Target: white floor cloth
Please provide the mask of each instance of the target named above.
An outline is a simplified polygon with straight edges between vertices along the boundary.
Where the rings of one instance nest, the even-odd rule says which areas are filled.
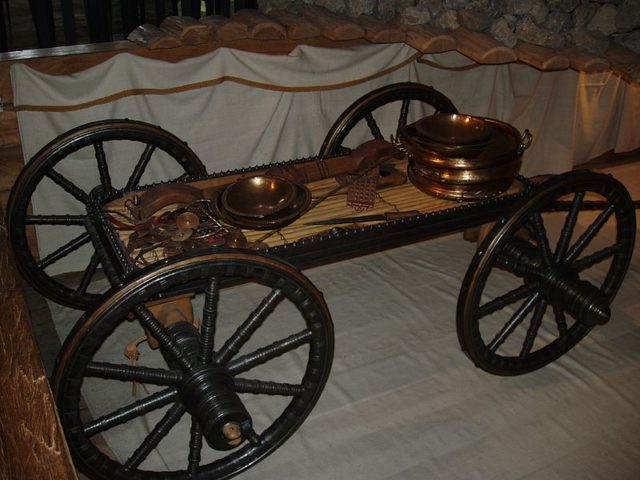
[[[379,87],[397,82],[412,81],[432,86],[449,97],[461,112],[500,119],[533,134],[533,145],[524,154],[522,172],[526,175],[561,172],[611,149],[626,151],[640,147],[636,126],[640,123],[640,88],[629,85],[611,73],[581,74],[573,71],[543,72],[522,64],[468,66],[473,62],[456,52],[423,56],[430,64],[419,61],[420,53],[403,43],[335,49],[300,46],[287,55],[267,55],[224,49],[173,64],[122,53],[92,68],[67,76],[46,75],[18,62],[11,67],[12,82],[25,162],[59,134],[91,121],[118,118],[137,119],[158,125],[186,141],[212,172],[315,155],[331,125],[348,106],[359,97]],[[82,206],[67,192],[45,179],[34,193],[32,205],[36,214],[82,214]],[[87,146],[57,166],[56,171],[87,190],[99,183],[94,150]],[[125,141],[105,148],[114,186],[123,186],[141,152]],[[41,257],[52,252],[79,234],[73,228],[37,227]],[[83,252],[63,258],[46,269],[50,275],[87,268]],[[386,137],[395,132],[400,104],[376,112],[375,117]],[[142,183],[174,178],[177,174],[167,164],[152,161]],[[344,143],[355,147],[370,136],[363,122]],[[410,121],[432,112],[419,109],[411,112]]]
[[[613,305],[611,323],[597,328],[572,351],[542,370],[518,378],[494,377],[475,368],[459,349],[455,329],[455,307],[460,284],[476,246],[454,235],[386,252],[305,271],[323,293],[333,317],[336,333],[336,350],[332,373],[319,403],[299,431],[276,452],[240,477],[247,479],[323,479],[561,480],[576,479],[629,480],[640,478],[640,322],[638,293],[640,286],[640,250],[637,246],[630,270]],[[123,456],[144,437],[146,425],[132,426],[117,432],[111,447]],[[617,170],[618,177],[626,180],[636,199],[640,195],[639,168],[634,165]],[[151,468],[175,461],[176,449],[165,443],[150,459]],[[62,336],[78,314],[53,308]],[[87,398],[90,408],[100,410],[108,392],[96,391]],[[121,392],[110,391],[111,395],[130,395],[129,385]],[[186,446],[187,435],[177,445]]]

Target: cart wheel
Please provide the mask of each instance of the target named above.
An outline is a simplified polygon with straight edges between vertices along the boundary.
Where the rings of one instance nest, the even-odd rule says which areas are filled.
[[[11,240],[20,270],[25,279],[42,294],[57,302],[71,307],[85,309],[99,298],[100,289],[91,283],[99,276],[100,262],[85,228],[86,207],[91,189],[99,185],[107,193],[117,188],[131,189],[152,182],[148,172],[154,173],[155,181],[175,179],[185,175],[195,177],[207,174],[204,166],[192,150],[175,136],[157,127],[142,122],[127,120],[108,120],[91,123],[74,129],[60,136],[44,147],[29,161],[17,179],[10,196],[7,216]],[[74,284],[55,276],[63,259],[69,260],[86,258],[83,278]],[[43,229],[40,238],[59,239],[62,245],[40,245],[42,251],[48,252],[40,259],[35,246],[28,243],[27,234],[32,225]],[[67,200],[64,204],[52,204],[48,198],[53,192],[62,194]],[[31,214],[31,204],[34,199],[40,208],[37,215]],[[123,163],[122,158],[130,159],[129,163]],[[115,168],[114,159],[120,160]]]
[[[346,109],[329,130],[325,138],[319,153],[321,158],[348,154],[352,148],[371,138],[385,139],[380,126],[373,117],[374,111],[394,102],[400,102],[397,123],[390,128],[396,127],[393,133],[397,138],[400,128],[406,125],[410,112],[411,101],[415,101],[418,104],[425,104],[430,108],[422,110],[415,114],[419,117],[438,112],[449,113],[457,113],[457,109],[447,97],[432,87],[416,83],[407,82],[388,85],[372,91],[358,99]],[[362,130],[360,136],[351,147],[345,144],[345,139],[354,128]],[[364,133],[367,126],[370,133]]]
[[[610,306],[630,263],[635,239],[635,215],[634,206],[624,186],[609,176],[584,171],[559,175],[540,185],[512,216],[498,222],[479,248],[470,265],[462,285],[458,303],[457,318],[458,337],[462,348],[478,367],[497,375],[517,375],[535,370],[553,361],[572,348],[596,325],[607,323],[610,316]]]
[[[66,340],[53,372],[52,383],[66,438],[78,468],[92,479],[205,479],[226,479],[248,468],[278,448],[299,427],[315,405],[327,379],[333,355],[333,330],[330,314],[321,294],[304,275],[280,260],[248,253],[219,251],[176,257],[168,263],[143,270],[78,323]],[[187,295],[196,314],[201,313],[200,329],[183,321],[161,323],[148,302]],[[135,367],[112,357],[127,343],[141,334],[143,328],[161,344],[159,350],[141,349]],[[80,404],[87,403],[92,416],[87,420]],[[137,382],[137,398],[132,398],[131,382]]]

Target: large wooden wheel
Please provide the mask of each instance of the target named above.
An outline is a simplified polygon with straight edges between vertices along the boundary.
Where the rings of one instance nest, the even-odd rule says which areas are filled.
[[[318,155],[322,158],[347,154],[351,150],[365,141],[374,138],[388,140],[391,133],[397,138],[401,128],[406,125],[411,113],[412,107],[418,109],[412,113],[418,118],[438,112],[447,113],[457,113],[457,109],[446,96],[430,86],[409,82],[388,85],[372,91],[358,99],[345,110],[328,131]],[[394,119],[390,128],[386,124],[389,118]]]
[[[176,179],[183,176],[196,177],[207,174],[205,168],[194,152],[182,141],[173,135],[155,126],[132,120],[106,120],[83,125],[60,136],[41,149],[27,164],[17,179],[10,196],[7,214],[10,236],[19,269],[26,280],[39,292],[57,302],[75,308],[85,309],[98,299],[105,287],[96,287],[95,279],[100,276],[101,265],[85,226],[90,191],[98,186],[107,194],[117,188],[137,188],[156,181]],[[57,268],[64,262],[74,260],[84,274],[76,281],[70,283],[58,274]],[[41,228],[39,249],[45,253],[40,257],[33,242],[29,242],[27,232],[34,226]],[[58,194],[65,202],[51,202],[51,194]],[[31,214],[31,203],[37,203],[37,214]]]
[[[457,317],[458,337],[462,348],[478,367],[497,375],[517,375],[537,369],[556,359],[572,348],[596,325],[607,323],[610,316],[610,306],[621,284],[631,259],[635,236],[635,208],[625,188],[610,176],[588,172],[576,172],[553,177],[538,187],[534,194],[510,216],[498,223],[480,246],[469,267],[460,292]]]
[[[330,315],[320,292],[297,270],[277,259],[237,251],[204,253],[179,256],[165,264],[146,269],[81,320],[67,338],[55,367],[52,384],[66,438],[78,468],[92,479],[223,479],[245,470],[278,448],[302,423],[316,403],[329,374],[333,352],[333,329]],[[187,297],[202,325],[198,328],[174,315],[171,323],[155,310],[158,300]],[[117,359],[126,343],[145,332],[159,343],[160,349],[140,348],[136,366]],[[92,416],[87,417],[81,406],[86,401]],[[132,382],[137,382],[137,397],[132,399]]]

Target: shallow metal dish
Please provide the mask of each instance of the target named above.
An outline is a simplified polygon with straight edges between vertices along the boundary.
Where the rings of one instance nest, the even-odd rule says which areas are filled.
[[[482,142],[462,145],[449,145],[431,141],[416,134],[414,136],[412,130],[408,129],[405,133],[409,138],[411,142],[419,148],[433,154],[442,155],[449,157],[456,157],[473,158],[477,156],[489,146],[490,139]]]
[[[253,176],[240,179],[234,183],[225,188],[220,197],[222,207],[232,215],[241,217],[260,218],[272,215],[288,207],[296,195],[296,185],[286,179],[264,176]]]
[[[413,124],[419,135],[434,142],[443,144],[460,146],[461,145],[477,143],[488,140],[491,135],[491,128],[484,119],[470,115],[458,114],[439,113],[437,114],[425,117]]]
[[[256,217],[237,216],[228,211],[222,204],[222,194],[213,200],[213,209],[218,219],[225,223],[242,229],[259,230],[269,230],[283,227],[293,222],[307,210],[311,202],[312,196],[308,188],[303,185],[298,185],[294,184],[295,189],[295,193],[293,198],[289,205],[281,210],[269,216],[260,218]]]

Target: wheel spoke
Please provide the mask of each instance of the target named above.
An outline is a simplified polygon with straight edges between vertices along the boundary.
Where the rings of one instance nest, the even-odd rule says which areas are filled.
[[[494,353],[506,340],[514,331],[516,327],[520,324],[531,310],[540,297],[540,293],[535,293],[534,295],[530,296],[528,300],[522,304],[507,323],[503,327],[493,339],[488,346],[489,350]]]
[[[88,204],[89,200],[88,196],[83,190],[78,187],[65,177],[52,168],[46,172],[46,176],[48,177],[79,201],[84,204]]]
[[[139,305],[134,307],[133,311],[143,326],[147,328],[159,342],[166,351],[169,352],[182,368],[187,369],[191,368],[191,363],[184,351],[173,339],[162,324],[158,321],[148,308],[143,305]]]
[[[567,333],[568,329],[565,315],[563,311],[557,306],[553,305],[554,318],[557,326],[560,337],[564,337]]]
[[[105,193],[107,193],[113,190],[111,179],[106,160],[106,155],[104,149],[103,142],[95,142],[94,145],[95,156],[97,161],[98,170],[102,187]]]
[[[133,366],[125,364],[116,364],[105,362],[89,362],[86,368],[86,375],[89,377],[97,377],[105,379],[115,380],[128,381],[158,385],[176,385],[182,380],[182,374],[178,371],[138,366]]]
[[[82,246],[90,242],[91,238],[88,232],[85,232],[48,255],[37,263],[38,269],[44,269],[61,259],[65,257]]]
[[[573,262],[582,252],[590,242],[594,238],[610,217],[615,210],[615,206],[611,204],[608,208],[601,212],[591,225],[587,228],[576,242],[570,249],[566,255],[565,262]]]
[[[310,341],[313,335],[311,331],[307,329],[281,340],[275,342],[269,345],[258,349],[246,355],[239,357],[227,364],[227,369],[232,376],[249,370],[258,365],[263,364],[288,352],[296,349],[300,346]]]
[[[290,396],[299,396],[304,393],[305,389],[303,385],[266,381],[251,379],[246,379],[234,378],[234,390],[238,393],[245,393],[271,395]]]
[[[81,281],[76,291],[84,296],[92,279],[97,271],[98,265],[100,264],[100,260],[96,251],[92,255],[89,263],[83,274]]]
[[[128,190],[138,186],[141,178],[150,160],[152,155],[156,148],[156,146],[151,144],[147,144],[130,177],[129,178],[125,187]]]
[[[223,364],[229,361],[251,337],[256,330],[261,326],[265,319],[269,316],[284,297],[282,290],[274,288],[261,302],[258,306],[226,342],[216,356],[216,363]]]
[[[117,426],[125,423],[137,417],[144,415],[149,412],[163,407],[175,401],[178,396],[177,388],[173,387],[156,393],[113,412],[103,416],[84,426],[82,431],[89,437]]]
[[[145,439],[132,455],[126,462],[123,467],[125,471],[130,471],[138,467],[146,458],[150,453],[179,421],[186,411],[184,407],[181,403],[177,402],[171,407],[149,435]]]
[[[623,247],[622,243],[619,242],[611,245],[573,262],[571,267],[576,271],[581,271],[591,267],[622,251]]]
[[[583,201],[585,194],[584,190],[576,193],[572,203],[570,211],[568,214],[562,229],[560,237],[556,248],[555,257],[555,262],[560,263],[565,255],[571,239]]]
[[[479,307],[476,312],[475,317],[479,319],[500,310],[513,303],[525,298],[539,288],[539,282],[524,284],[510,291]]]
[[[371,112],[368,112],[364,117],[369,128],[374,138],[382,140],[384,140],[383,136]]]
[[[203,445],[203,434],[200,425],[194,416],[192,419],[190,435],[188,461],[188,472],[190,475],[194,475],[198,473],[201,459],[201,453]]]
[[[30,215],[25,218],[25,224],[30,225],[51,225],[74,226],[83,226],[85,218],[83,215]]]
[[[407,98],[402,100],[401,110],[396,131],[396,138],[399,138],[401,129],[406,126],[409,110],[411,100]]]
[[[216,329],[217,309],[218,305],[220,280],[216,277],[210,279],[205,292],[205,298],[202,323],[200,330],[200,337],[199,354],[198,359],[201,364],[207,364],[211,362],[213,355],[215,333]]]
[[[543,317],[547,307],[547,302],[542,298],[537,304],[522,347],[520,354],[520,359],[527,357],[530,353],[542,322]]]
[[[536,212],[532,217],[532,224],[542,258],[545,269],[551,268],[552,262],[552,255],[545,227],[540,213]]]

